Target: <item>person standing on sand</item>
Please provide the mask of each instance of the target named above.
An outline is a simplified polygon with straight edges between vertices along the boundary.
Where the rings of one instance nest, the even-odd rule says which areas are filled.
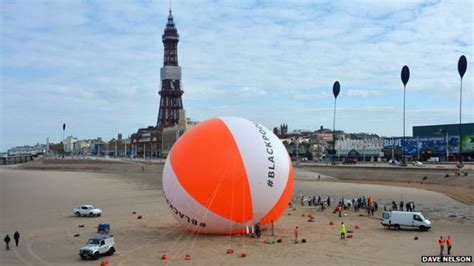
[[[438,241],[440,248],[440,257],[443,257],[444,246],[445,244],[445,239],[443,239],[443,236],[440,236],[440,239]]]
[[[259,239],[261,235],[261,230],[260,223],[257,223],[255,226],[255,232],[257,239]]]
[[[15,243],[16,247],[18,247],[20,236],[19,232],[17,231],[15,231],[14,236]]]
[[[342,222],[341,221],[341,225],[340,234],[341,232],[340,237],[340,239],[345,239],[345,234],[347,233],[347,229],[345,224]]]
[[[452,242],[452,238],[448,235],[447,242],[447,254],[450,255],[451,255]]]
[[[403,211],[404,206],[404,202],[402,201],[400,201],[400,205],[398,206],[400,206],[399,210],[402,211]]]
[[[330,204],[331,200],[329,196],[327,198],[327,206],[330,207]]]
[[[274,234],[274,222],[272,219],[270,224],[271,228],[271,235],[273,238]]]
[[[296,245],[298,242],[298,236],[299,230],[297,225],[294,231],[295,243]]]
[[[4,241],[6,245],[6,250],[7,250],[11,249],[9,247],[10,240],[11,240],[8,234],[7,234],[4,239]]]

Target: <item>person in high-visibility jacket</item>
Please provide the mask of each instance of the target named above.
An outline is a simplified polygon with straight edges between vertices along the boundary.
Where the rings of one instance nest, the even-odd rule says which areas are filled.
[[[452,238],[449,236],[448,235],[447,244],[447,254],[450,255],[451,255],[452,242]]]
[[[341,223],[341,227],[340,231],[341,235],[340,234],[340,239],[345,239],[345,234],[346,236],[347,230],[346,226],[342,221]]]
[[[274,222],[275,221],[271,220],[271,225],[270,223],[271,229],[271,236],[272,236],[276,235],[274,233]]]
[[[440,248],[440,257],[444,256],[443,255],[444,248],[445,244],[445,239],[443,239],[443,236],[440,236],[440,239],[438,241]]]

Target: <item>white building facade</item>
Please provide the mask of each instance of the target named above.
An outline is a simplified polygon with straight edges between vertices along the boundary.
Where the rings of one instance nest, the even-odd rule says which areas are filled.
[[[368,139],[350,139],[336,140],[336,144],[335,146],[336,152],[336,156],[341,157],[346,157],[350,151],[354,150],[358,152],[361,160],[367,160],[376,159],[383,156],[383,139],[379,138],[372,138]]]

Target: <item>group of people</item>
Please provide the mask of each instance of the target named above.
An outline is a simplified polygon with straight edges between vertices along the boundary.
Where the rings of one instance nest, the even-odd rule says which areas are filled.
[[[6,250],[10,250],[10,243],[11,239],[9,235],[10,234],[7,234],[4,239],[5,244],[6,246]],[[13,235],[13,237],[15,241],[15,245],[18,246],[20,238],[20,233],[18,231],[14,231],[16,232]]]
[[[374,212],[378,211],[379,206],[377,202],[373,200],[373,196],[369,196],[367,197],[363,196],[358,198],[354,198],[351,200],[346,200],[342,197],[338,204],[338,205],[335,210],[334,213],[338,213],[338,217],[342,217],[342,213],[343,211],[351,208],[351,206],[353,207],[355,212],[357,212],[361,209],[367,209],[368,214],[370,217],[370,215],[374,216]]]
[[[411,201],[406,203],[405,205],[403,201],[400,201],[399,205],[394,201],[392,201],[392,210],[395,211],[404,211],[404,207],[405,207],[405,211],[410,212],[415,212],[415,207],[414,202]]]
[[[323,199],[322,197],[318,195],[319,196],[300,196],[300,200],[301,206],[305,206],[306,201],[308,206],[313,206],[319,208],[319,211],[323,211],[328,207],[331,205],[331,197],[329,196]]]
[[[247,235],[251,237],[256,237],[257,239],[261,237],[262,233],[261,223],[258,223],[253,226],[249,227],[247,227]],[[273,220],[271,220],[269,225],[272,238],[274,235],[275,237],[275,225]]]
[[[439,238],[438,243],[440,247],[440,257],[443,257],[444,249],[446,243],[447,247],[447,255],[451,255],[451,250],[453,242],[452,238],[448,235],[447,239],[444,239],[443,236],[440,236],[440,240]]]
[[[374,201],[372,196],[368,196],[368,197],[363,196],[361,197],[352,199],[352,205],[354,209],[355,212],[357,212],[361,209],[367,209],[368,214],[373,216],[374,214],[374,212],[378,211],[379,206],[377,201]]]
[[[262,231],[260,223],[258,223],[252,226],[246,228],[248,237],[253,237],[260,238]],[[273,220],[272,223],[273,225]]]

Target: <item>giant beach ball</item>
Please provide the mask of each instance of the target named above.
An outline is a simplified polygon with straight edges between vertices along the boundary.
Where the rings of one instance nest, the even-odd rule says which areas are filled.
[[[243,118],[233,117],[221,117],[207,120],[196,125],[181,136],[169,152],[163,171],[163,190],[167,205],[172,214],[184,230],[200,233],[221,234],[234,234],[244,232],[248,226],[252,226],[257,223],[266,224],[277,220],[286,209],[293,193],[294,173],[291,161],[283,144],[272,132],[258,123]]]

